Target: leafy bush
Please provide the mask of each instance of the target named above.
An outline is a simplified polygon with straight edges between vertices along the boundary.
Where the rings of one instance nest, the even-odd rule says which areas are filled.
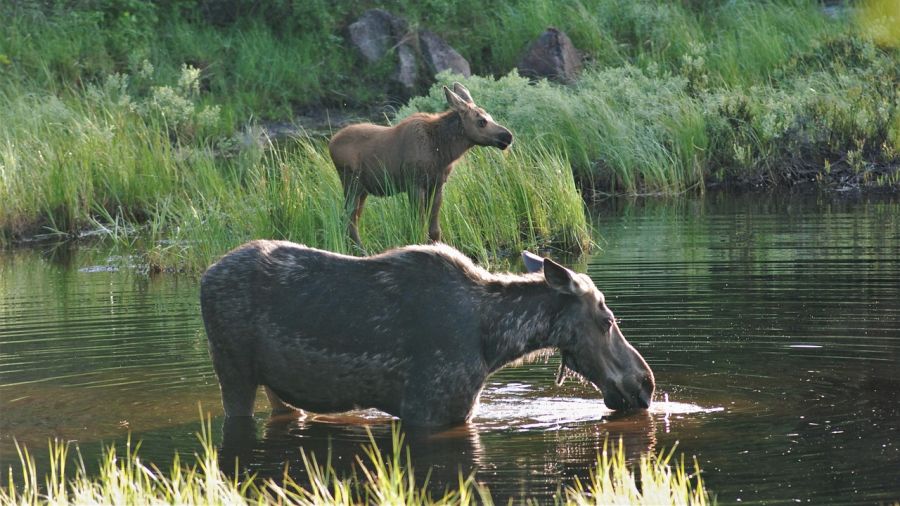
[[[447,108],[442,87],[460,79],[470,90],[476,101],[519,137],[518,143],[550,146],[567,154],[577,174],[614,191],[636,192],[641,191],[663,192],[680,191],[700,181],[703,152],[707,143],[705,126],[700,105],[687,91],[687,80],[678,76],[651,74],[632,66],[586,71],[575,87],[565,87],[542,81],[532,85],[514,72],[497,80],[475,76],[466,79],[448,74],[439,74],[437,83],[426,96],[413,99],[397,113],[401,118],[415,111],[438,111]]]
[[[873,43],[846,33],[837,33],[811,44],[805,52],[797,53],[769,72],[771,80],[747,86],[717,86],[710,76],[711,47],[690,43],[677,72],[650,65],[645,69],[630,65],[587,69],[574,86],[562,86],[543,81],[532,83],[513,72],[498,79],[475,76],[468,78],[443,73],[427,95],[415,98],[397,112],[400,118],[417,111],[435,112],[447,109],[442,87],[460,79],[472,92],[478,103],[517,134],[518,143],[547,145],[566,153],[580,179],[605,191],[634,193],[683,191],[706,180],[754,181],[805,180],[817,177],[835,162],[860,175],[857,182],[879,177],[898,163],[900,120],[900,67],[895,50],[877,48]]]

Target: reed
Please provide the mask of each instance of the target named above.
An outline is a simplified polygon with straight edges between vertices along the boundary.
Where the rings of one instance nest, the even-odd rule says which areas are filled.
[[[576,478],[574,485],[565,487],[565,504],[578,506],[595,505],[644,505],[648,506],[674,504],[680,505],[701,506],[714,503],[704,485],[696,458],[694,462],[695,473],[686,472],[683,454],[678,462],[672,462],[675,452],[674,447],[667,452],[642,454],[636,472],[629,471],[621,441],[618,446],[610,448],[607,440],[597,458],[597,464],[593,469],[587,484]]]
[[[388,458],[371,438],[357,457],[357,473],[341,476],[331,465],[327,455],[324,465],[316,456],[299,449],[308,479],[303,483],[296,482],[286,471],[281,480],[261,479],[255,476],[229,477],[221,469],[209,418],[198,435],[200,451],[194,454],[192,463],[185,462],[176,454],[170,469],[163,470],[139,457],[140,444],[126,443],[123,455],[112,445],[101,454],[97,475],[90,475],[77,448],[58,440],[49,443],[49,471],[43,476],[38,474],[34,459],[26,448],[18,446],[19,456],[18,469],[8,468],[8,485],[0,490],[0,506],[107,504],[236,504],[335,505],[373,504],[386,505],[448,505],[493,504],[490,491],[476,482],[473,476],[460,476],[458,487],[437,494],[415,480],[409,455],[402,433],[395,428]],[[683,460],[672,464],[674,449],[662,455],[649,454],[642,457],[636,470],[628,466],[621,441],[613,450],[604,445],[588,484],[577,480],[573,486],[566,486],[559,501],[568,505],[607,504],[704,505],[711,501],[700,476],[696,462],[694,476],[686,472]]]

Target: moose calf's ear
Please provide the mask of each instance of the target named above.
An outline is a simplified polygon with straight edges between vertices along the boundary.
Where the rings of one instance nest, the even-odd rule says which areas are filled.
[[[460,82],[454,82],[453,87],[453,91],[461,98],[465,101],[470,104],[474,104],[474,101],[468,89],[464,87]]]
[[[467,106],[465,102],[461,97],[451,90],[445,85],[443,88],[448,105],[453,109],[457,111],[461,111],[465,110]]]
[[[544,259],[541,257],[527,251],[523,251],[522,256],[524,263],[527,272],[532,273],[541,271],[544,267]]]
[[[562,266],[548,258],[543,263],[545,279],[548,285],[552,288],[561,293],[571,295],[581,295],[584,291],[574,278],[574,273],[570,270]]]

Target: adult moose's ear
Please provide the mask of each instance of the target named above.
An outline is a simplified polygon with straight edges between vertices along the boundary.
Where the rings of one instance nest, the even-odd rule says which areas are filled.
[[[530,273],[540,272],[544,267],[544,258],[524,250],[522,252],[522,256],[526,270]]]
[[[585,289],[577,282],[574,272],[548,258],[543,261],[545,280],[550,287],[561,293],[571,295],[584,295]]]
[[[454,110],[461,112],[465,111],[468,107],[464,99],[451,90],[445,85],[443,88],[448,105]]]
[[[461,98],[465,101],[470,104],[474,104],[474,101],[468,89],[464,87],[460,82],[454,82],[453,87],[453,91]]]

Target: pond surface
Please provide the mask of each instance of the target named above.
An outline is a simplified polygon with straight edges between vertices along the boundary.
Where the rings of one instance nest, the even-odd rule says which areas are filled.
[[[600,249],[576,269],[586,270],[605,293],[626,337],[647,359],[658,379],[656,402],[649,412],[617,417],[605,409],[597,393],[573,380],[557,387],[554,382],[558,358],[503,370],[490,379],[472,424],[438,434],[407,434],[415,467],[422,475],[429,467],[435,488],[455,483],[457,471],[473,472],[497,499],[526,496],[550,499],[560,485],[586,475],[605,439],[622,440],[632,461],[645,451],[671,448],[699,460],[708,487],[722,503],[748,502],[873,503],[900,499],[900,207],[897,198],[748,195],[714,195],[694,200],[611,201],[595,209]],[[129,432],[143,443],[140,455],[165,467],[176,450],[189,455],[199,448],[200,411],[211,414],[217,443],[223,440],[221,407],[199,315],[197,279],[163,274],[150,278],[116,267],[126,263],[98,247],[42,247],[0,253],[0,481],[17,460],[14,438],[41,456],[50,436],[76,442],[90,464],[104,444],[123,441]],[[390,442],[390,420],[371,411],[338,417],[268,420],[264,395],[259,395],[257,424],[230,434],[222,452],[241,456],[252,470],[277,476],[287,461],[300,476],[300,448],[322,455],[330,448],[336,467],[347,468],[371,432],[380,445]]]

